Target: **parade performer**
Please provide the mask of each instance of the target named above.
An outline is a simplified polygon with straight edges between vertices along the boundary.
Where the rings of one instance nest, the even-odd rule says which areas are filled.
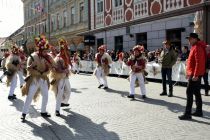
[[[24,78],[24,72],[26,68],[26,65],[27,57],[26,57],[24,52],[23,49],[19,49],[19,54],[21,61],[20,66],[18,72],[19,80],[20,84],[20,88],[22,88],[23,84],[25,83]]]
[[[6,65],[5,67],[7,57],[11,54],[9,52],[5,52],[1,62],[1,66],[3,70],[3,73],[1,77],[0,78],[0,82],[2,82],[2,80],[6,75]]]
[[[98,79],[99,84],[98,88],[104,87],[104,89],[108,89],[107,79],[106,77],[109,73],[110,66],[108,66],[112,63],[112,59],[111,56],[107,53],[105,52],[106,46],[107,45],[103,45],[98,48],[98,52],[99,51],[95,56],[95,60],[97,64],[97,66],[94,72],[94,75],[95,73],[97,79]]]
[[[79,74],[79,68],[81,67],[81,63],[80,60],[81,60],[77,52],[75,54],[74,52],[73,61],[75,73]]]
[[[8,98],[9,100],[13,100],[16,99],[16,95],[14,93],[15,89],[17,85],[17,75],[20,65],[20,61],[19,50],[14,44],[11,50],[11,54],[9,56],[6,60],[6,65],[5,63],[6,68],[7,82],[7,86],[10,86],[9,94]]]
[[[71,89],[69,80],[70,70],[71,63],[70,56],[68,52],[68,48],[67,43],[63,38],[60,38],[58,44],[59,44],[60,52],[54,59],[56,66],[56,68],[52,70],[50,74],[50,78],[51,90],[55,93],[56,99],[56,108],[55,112],[56,116],[60,116],[60,109],[61,105],[64,106],[69,106],[68,101],[70,97]],[[62,103],[63,100],[65,103]],[[66,102],[64,101],[67,101],[67,104]]]
[[[42,97],[41,116],[44,117],[50,117],[50,116],[46,111],[47,104],[48,100],[48,94],[49,80],[47,76],[47,75],[49,72],[53,67],[54,63],[52,57],[49,55],[48,54],[49,45],[47,39],[46,40],[45,36],[40,36],[35,38],[35,44],[38,51],[35,52],[31,54],[27,61],[27,72],[28,74],[25,80],[27,82],[23,85],[22,90],[22,96],[27,95],[23,108],[22,113],[22,120],[25,121],[26,114],[28,113],[30,105],[33,99],[36,101],[39,94],[41,91]]]
[[[146,62],[146,58],[142,55],[143,48],[140,46],[138,45],[133,48],[134,53],[135,54],[131,56],[126,64],[131,67],[130,78],[130,95],[128,95],[128,98],[130,98],[134,99],[135,97],[134,98],[135,90],[135,82],[137,78],[138,80],[142,96],[142,98],[146,98],[146,91],[144,79],[144,71]]]

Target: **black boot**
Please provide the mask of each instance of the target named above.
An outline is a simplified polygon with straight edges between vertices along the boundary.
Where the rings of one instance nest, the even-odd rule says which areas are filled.
[[[97,87],[99,88],[103,87],[103,84],[102,84]]]
[[[129,95],[126,97],[134,99],[135,98],[134,95]]]
[[[201,111],[196,111],[190,115],[198,117],[203,117],[203,112]]]
[[[70,104],[61,103],[61,107],[68,107],[69,105]]]
[[[209,96],[208,91],[205,91],[205,96]]]
[[[11,100],[17,99],[16,96],[8,96],[8,99]]]
[[[41,116],[44,117],[51,117],[51,115],[46,112],[45,113],[41,113]]]
[[[143,100],[144,99],[147,98],[146,95],[142,95]]]
[[[60,112],[56,110],[55,115],[57,116],[61,116]]]
[[[165,92],[163,92],[159,95],[162,96],[166,96],[168,94]]]
[[[171,92],[170,91],[168,97],[173,97],[173,93]]]
[[[26,114],[23,113],[21,118],[23,123],[24,121],[25,123],[25,120]]]
[[[184,114],[178,117],[180,120],[191,120],[192,119],[191,115]]]

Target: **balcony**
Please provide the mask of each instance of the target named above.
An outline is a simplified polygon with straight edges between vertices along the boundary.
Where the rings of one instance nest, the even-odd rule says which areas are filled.
[[[143,1],[139,1],[135,3],[134,4],[134,17],[135,19],[139,19],[145,17],[147,17],[149,15],[148,12],[148,0],[141,0]]]
[[[164,3],[164,12],[166,12],[174,10],[180,9],[184,7],[184,0],[164,0],[163,3],[164,1],[163,5]]]
[[[97,28],[104,27],[104,14],[102,13],[97,13],[96,16],[96,26]]]
[[[113,18],[113,24],[118,24],[123,22],[124,20],[124,10],[122,6],[118,7],[117,7],[114,9],[113,10],[112,14],[113,16],[112,20]]]

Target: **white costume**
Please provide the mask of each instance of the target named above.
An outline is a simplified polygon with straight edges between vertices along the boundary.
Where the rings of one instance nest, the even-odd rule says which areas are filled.
[[[19,68],[20,62],[20,58],[18,54],[18,48],[15,47],[15,45],[12,49],[12,55],[11,53],[7,59],[6,60],[6,64],[5,64],[7,71],[6,69],[7,73],[6,71],[7,75],[7,86],[11,85],[10,86],[10,87],[8,99],[16,99],[16,98],[14,94],[15,89],[17,85],[17,73]]]
[[[109,74],[109,70],[110,66],[109,66],[112,62],[111,56],[109,54],[104,52],[102,56],[100,53],[98,53],[95,55],[95,59],[97,64],[97,66],[94,73],[95,73],[96,76],[98,80],[99,84],[99,88],[102,88],[100,87],[104,86],[104,88],[108,88],[107,78],[105,77]],[[99,50],[101,49],[105,49],[104,48],[100,48],[99,46]]]
[[[140,55],[138,57],[134,56],[131,56],[128,61],[127,64],[127,65],[131,67],[130,78],[130,95],[127,97],[131,98],[134,98],[135,90],[135,85],[136,79],[138,80],[142,96],[144,99],[146,96],[146,91],[144,79],[144,71],[146,62],[146,58],[143,56],[141,56],[141,52],[139,46],[135,46],[137,47],[134,47],[134,52],[135,50],[139,51]]]

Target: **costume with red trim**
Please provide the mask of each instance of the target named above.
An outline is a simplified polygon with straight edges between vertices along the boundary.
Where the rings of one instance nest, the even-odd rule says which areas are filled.
[[[61,104],[68,106],[68,101],[70,97],[71,91],[70,81],[69,83],[70,68],[72,64],[71,64],[69,52],[68,48],[67,43],[64,38],[60,38],[59,41],[60,52],[54,59],[56,67],[56,68],[51,71],[50,75],[50,79],[51,83],[50,88],[55,94],[56,100],[56,107],[55,112],[56,110],[56,116],[60,116],[60,110]]]
[[[76,73],[79,73],[79,68],[81,68],[81,64],[80,60],[81,60],[78,54],[79,53],[74,53],[73,57],[73,61],[74,69]]]
[[[112,59],[110,55],[109,54],[105,52],[106,47],[107,46],[103,45],[99,47],[98,50],[100,52],[95,55],[95,60],[97,64],[97,66],[94,72],[94,73],[96,76],[100,85],[99,84],[100,89],[103,85],[105,88],[109,88],[108,87],[106,76],[109,74],[110,64],[112,63]]]
[[[42,95],[42,100],[41,115],[46,117],[50,117],[49,116],[46,111],[46,108],[48,100],[48,94],[49,82],[48,75],[51,69],[55,67],[55,66],[54,62],[52,58],[47,52],[49,48],[48,40],[44,37],[46,36],[40,36],[36,38],[35,39],[35,44],[38,50],[30,55],[32,56],[28,58],[27,63],[27,68],[28,74],[25,80],[26,82],[23,87],[22,90],[22,96],[27,95],[26,100],[24,104],[22,117],[23,121],[25,119],[25,115],[28,113],[29,109],[32,99],[33,99],[36,101],[39,94],[41,93]]]
[[[142,54],[143,50],[144,50],[142,46],[138,45],[133,48],[134,54],[131,56],[126,64],[131,67],[130,78],[129,76],[130,80],[130,95],[127,97],[132,98],[134,98],[135,90],[135,83],[137,79],[140,87],[140,88],[142,96],[144,99],[146,96],[146,90],[144,80],[144,71],[146,63],[146,59]]]
[[[10,84],[13,77],[14,76],[16,76],[15,73],[16,75],[19,69],[21,60],[19,54],[19,49],[15,46],[13,46],[11,50],[11,54],[7,57],[6,61],[5,66],[7,70],[7,86],[9,86],[9,84]]]
[[[19,50],[17,47],[18,46],[13,46],[11,50],[11,54],[7,57],[5,66],[6,68],[6,72],[5,72],[7,76],[7,86],[11,85],[10,86],[10,87],[8,99],[12,100],[15,99],[16,99],[16,97],[14,93],[15,89],[17,85],[17,75],[20,65],[21,59],[20,61]]]

